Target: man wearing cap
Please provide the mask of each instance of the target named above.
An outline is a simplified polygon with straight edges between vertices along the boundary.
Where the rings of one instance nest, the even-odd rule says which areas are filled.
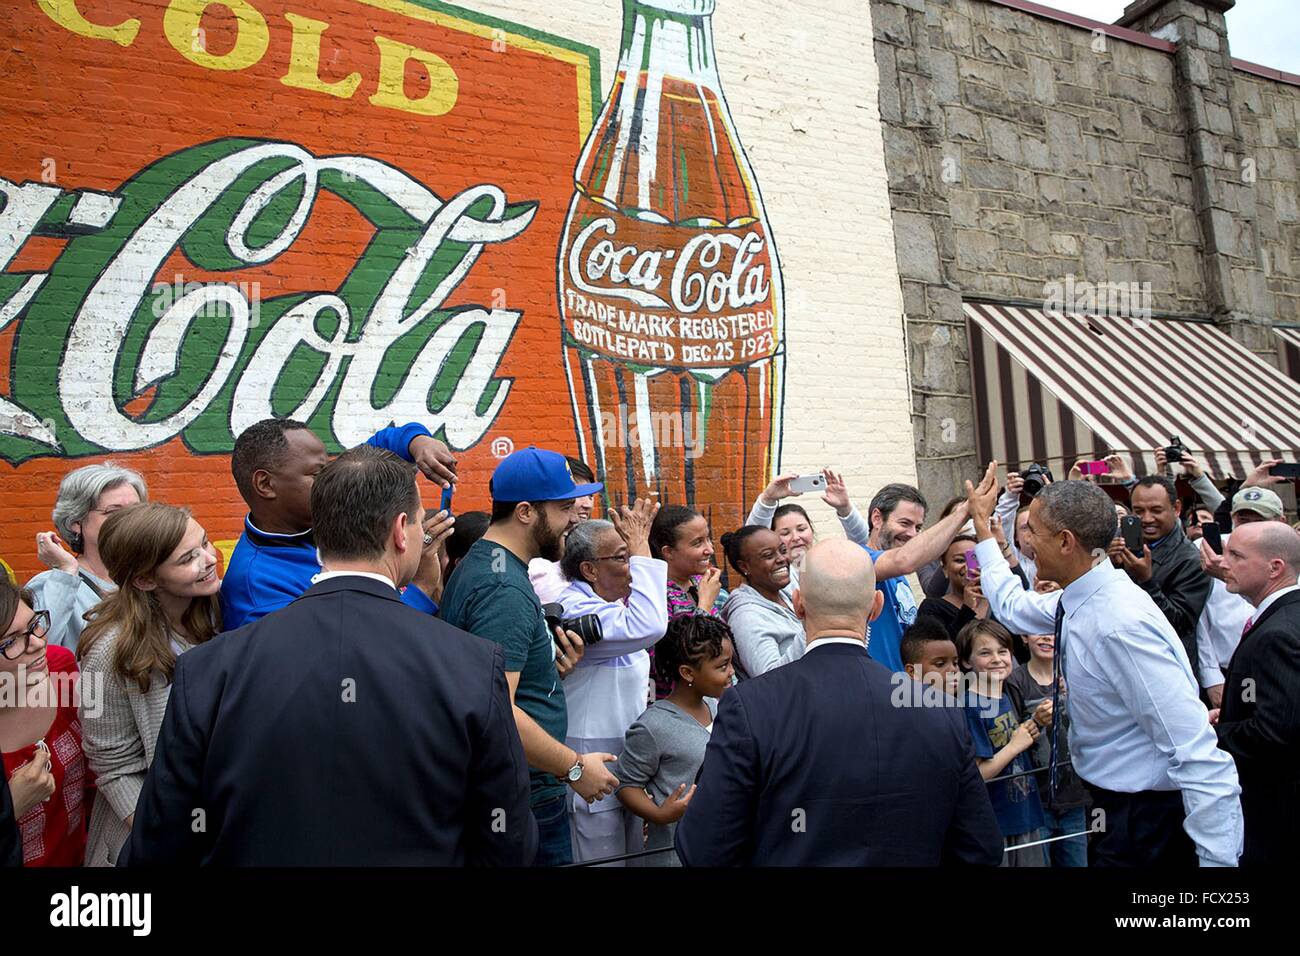
[[[603,490],[602,483],[576,484],[564,455],[530,446],[512,453],[499,463],[489,484],[493,503],[490,528],[469,550],[450,577],[443,594],[440,616],[452,625],[501,645],[505,653],[505,668],[518,730],[530,768],[530,803],[540,831],[536,865],[562,865],[573,862],[566,794],[567,785],[589,802],[611,794],[619,781],[604,765],[617,755],[597,752],[581,754],[566,745],[567,715],[564,690],[556,657],[556,638],[563,638],[580,653],[582,640],[571,631],[551,634],[528,574],[528,563],[536,557],[559,561],[563,536],[580,518],[575,501]],[[566,653],[559,663],[568,670],[577,662]]]
[[[1215,580],[1197,628],[1197,642],[1199,662],[1199,678],[1211,707],[1221,707],[1224,680],[1232,657],[1242,636],[1244,626],[1253,613],[1252,605],[1242,596],[1229,590],[1226,585],[1224,560],[1203,541],[1199,544],[1203,569]],[[1232,498],[1232,523],[1234,530],[1247,524],[1267,521],[1285,523],[1285,511],[1280,497],[1270,489],[1259,487],[1244,487]],[[1222,537],[1225,550],[1231,535]]]

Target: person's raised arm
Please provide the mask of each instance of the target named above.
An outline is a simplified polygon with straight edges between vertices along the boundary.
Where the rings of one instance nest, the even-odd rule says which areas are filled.
[[[967,504],[977,537],[976,554],[981,566],[980,588],[993,616],[1014,633],[1027,634],[1054,633],[1056,609],[1060,593],[1042,594],[1025,590],[1020,579],[1011,570],[991,526],[996,487],[974,486],[967,481]],[[996,468],[996,461],[989,467]]]
[[[913,573],[932,561],[940,559],[948,546],[970,516],[967,503],[963,502],[946,517],[899,547],[886,550],[876,558],[874,563],[876,580],[880,581]],[[996,491],[996,463],[990,463],[978,488]]]
[[[851,501],[846,483],[841,474],[828,468],[823,470],[827,483],[823,501],[835,510],[845,534],[848,539],[862,547],[867,547],[869,540],[869,525]]]

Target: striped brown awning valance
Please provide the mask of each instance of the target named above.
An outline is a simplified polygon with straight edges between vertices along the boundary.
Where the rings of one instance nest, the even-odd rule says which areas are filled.
[[[978,450],[983,460],[995,458],[1012,469],[1045,462],[1059,478],[1080,458],[1101,458],[1113,450],[1129,454],[1139,475],[1154,471],[1154,448],[1166,446],[1174,435],[1207,465],[1214,478],[1243,477],[1259,462],[1273,457],[1295,462],[1300,456],[1300,383],[1263,362],[1216,327],[1205,323],[1062,313],[1010,305],[966,302]]]

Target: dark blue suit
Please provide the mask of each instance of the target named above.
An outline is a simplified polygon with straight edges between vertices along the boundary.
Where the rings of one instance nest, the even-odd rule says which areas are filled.
[[[813,644],[803,658],[729,689],[722,697],[693,800],[676,831],[676,849],[687,866],[755,865],[814,866],[933,866],[948,862],[994,866],[1002,859],[1003,841],[976,759],[962,709],[954,706],[896,706],[896,679],[861,646]],[[904,673],[899,693],[912,702],[912,682]]]
[[[22,866],[22,845],[14,814],[14,805],[4,775],[0,772],[0,866]]]
[[[529,809],[528,768],[515,725],[500,647],[407,607],[390,586],[359,575],[321,581],[284,609],[195,648],[180,656],[154,759],[138,802],[133,830],[118,865],[527,865],[536,851],[536,823]]]

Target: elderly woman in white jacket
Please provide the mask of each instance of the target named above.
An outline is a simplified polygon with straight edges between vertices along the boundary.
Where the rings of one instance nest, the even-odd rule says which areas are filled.
[[[577,668],[564,680],[569,725],[566,743],[579,752],[621,752],[626,731],[646,707],[650,664],[648,651],[667,631],[667,564],[651,556],[647,537],[659,503],[639,499],[633,507],[610,513],[614,522],[592,519],[574,526],[568,534],[560,567],[570,583],[558,598],[566,618],[594,614],[600,621],[604,639],[586,647]],[[575,863],[636,852],[642,848],[642,820],[624,809],[615,794],[589,805],[575,794],[569,809]]]

